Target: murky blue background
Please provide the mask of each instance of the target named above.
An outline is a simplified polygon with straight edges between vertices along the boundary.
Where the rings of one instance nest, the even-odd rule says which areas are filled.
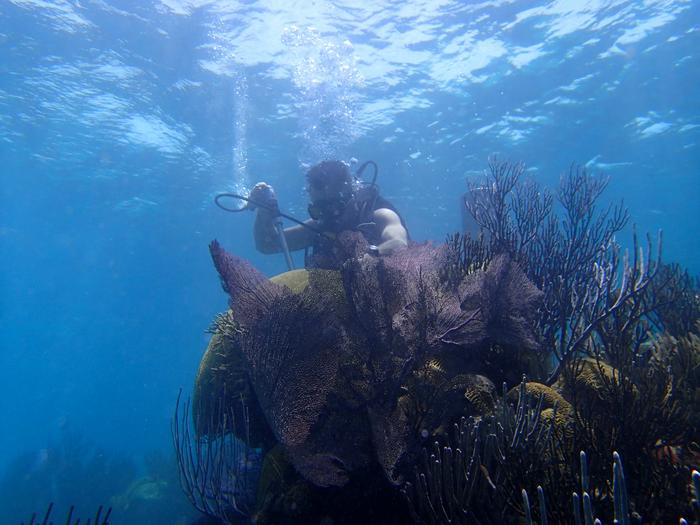
[[[370,1],[83,0],[0,0],[0,415],[0,469],[22,452],[36,458],[36,469],[65,434],[76,435],[107,453],[137,458],[155,449],[170,451],[170,420],[179,388],[190,389],[212,317],[227,305],[206,248],[213,237],[269,274],[285,270],[283,257],[256,254],[251,237],[252,214],[230,215],[213,206],[212,197],[223,190],[245,192],[259,179],[274,184],[283,209],[305,219],[304,168],[324,158],[376,160],[382,192],[404,213],[414,239],[439,241],[460,227],[459,199],[468,177],[479,176],[491,154],[525,162],[535,180],[552,187],[573,162],[611,177],[605,200],[624,199],[640,232],[664,230],[664,256],[699,274],[700,128],[700,8],[697,2],[679,0],[631,1]]]

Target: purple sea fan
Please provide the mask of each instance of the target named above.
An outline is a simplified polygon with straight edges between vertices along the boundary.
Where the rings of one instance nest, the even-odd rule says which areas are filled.
[[[475,277],[479,283],[477,297],[464,297],[462,305],[477,300],[481,311],[481,317],[486,329],[487,336],[491,342],[511,346],[516,346],[528,350],[536,350],[539,346],[534,329],[537,309],[544,295],[528,278],[516,263],[507,254],[500,254],[493,259],[485,272],[478,272]]]
[[[343,331],[339,325],[337,298],[328,293],[329,289],[318,282],[324,280],[311,275],[307,289],[295,294],[286,287],[272,283],[243,259],[227,253],[214,241],[209,247],[225,291],[229,294],[233,316],[240,327],[235,336],[246,363],[247,375],[263,414],[277,441],[282,444],[295,467],[307,479],[318,486],[340,486],[347,482],[349,472],[367,463],[367,458],[352,445],[361,441],[362,429],[356,426],[341,435],[330,431],[328,426],[338,428],[334,415],[346,412],[346,407],[331,404],[329,396],[338,393],[338,372],[352,346],[346,342]]]
[[[209,246],[211,255],[216,269],[219,274],[223,289],[229,296],[229,305],[237,321],[242,323],[251,322],[260,314],[270,309],[285,291],[284,287],[273,283],[247,261],[225,251],[215,239]]]
[[[465,356],[450,374],[470,373],[470,365],[479,362],[484,343],[493,342],[529,348],[536,346],[531,319],[541,294],[507,256],[495,257],[488,268],[467,275],[459,286],[441,280],[441,266],[445,260],[445,248],[418,244],[385,258],[364,254],[362,237],[347,235],[341,239],[341,250],[349,256],[338,271],[311,270],[308,287],[298,293],[269,281],[247,261],[228,254],[214,241],[210,250],[239,329],[235,333],[236,344],[244,358],[248,378],[269,427],[300,474],[317,486],[343,486],[354,473],[377,461],[392,482],[400,482],[403,459],[418,445],[413,423],[399,404],[405,385],[413,380],[415,368],[448,350]]]

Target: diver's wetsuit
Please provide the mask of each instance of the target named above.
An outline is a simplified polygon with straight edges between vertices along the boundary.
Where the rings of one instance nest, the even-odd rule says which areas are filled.
[[[344,231],[360,231],[369,244],[378,246],[381,242],[381,233],[374,224],[373,213],[377,210],[385,208],[394,211],[398,216],[410,239],[404,219],[393,204],[379,194],[376,186],[367,186],[359,190],[346,207],[346,211],[332,233],[338,233]],[[305,255],[305,267],[310,268],[338,269],[345,258],[338,250],[338,246],[335,240],[319,234],[316,238],[311,248],[311,254]],[[359,225],[365,225],[369,226],[358,229]]]

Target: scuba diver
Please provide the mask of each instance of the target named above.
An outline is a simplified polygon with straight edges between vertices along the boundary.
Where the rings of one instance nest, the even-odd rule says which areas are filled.
[[[273,188],[265,182],[256,183],[247,199],[247,209],[257,210],[254,226],[255,247],[261,252],[267,254],[293,251],[312,248],[312,256],[306,258],[306,267],[329,267],[332,263],[335,236],[342,232],[350,230],[360,231],[370,245],[368,251],[371,255],[388,255],[408,246],[408,233],[403,220],[391,203],[379,195],[376,182],[377,167],[373,161],[366,162],[357,171],[359,176],[368,164],[374,165],[375,174],[371,183],[361,183],[351,172],[347,164],[337,160],[327,160],[313,166],[307,173],[307,189],[310,199],[308,210],[310,218],[293,226],[282,230],[279,222],[281,215]]]

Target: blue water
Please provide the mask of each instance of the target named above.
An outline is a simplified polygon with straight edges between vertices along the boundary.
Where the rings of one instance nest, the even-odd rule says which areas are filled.
[[[376,160],[382,192],[403,212],[414,239],[439,241],[460,227],[459,198],[467,179],[483,171],[491,154],[525,162],[536,180],[552,188],[573,162],[610,177],[606,200],[624,199],[640,232],[664,230],[664,256],[699,274],[700,130],[700,6],[695,1],[491,1],[435,0],[382,2],[173,0],[1,0],[0,5],[0,384],[0,470],[23,452],[35,458],[38,466],[66,433],[76,434],[106,453],[138,458],[156,449],[170,453],[170,420],[179,388],[189,391],[208,337],[204,330],[226,303],[206,247],[213,238],[271,275],[285,270],[283,257],[257,254],[252,241],[252,214],[230,215],[213,206],[212,197],[220,191],[246,192],[259,179],[273,184],[284,209],[305,219],[304,170],[323,158]]]

